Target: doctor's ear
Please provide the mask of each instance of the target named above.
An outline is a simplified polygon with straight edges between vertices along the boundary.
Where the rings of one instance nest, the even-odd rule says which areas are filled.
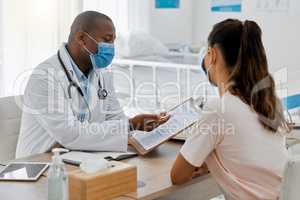
[[[85,36],[84,32],[80,31],[79,30],[76,34],[75,32],[75,37],[74,38],[77,43],[81,46],[85,46],[86,45],[85,42]]]

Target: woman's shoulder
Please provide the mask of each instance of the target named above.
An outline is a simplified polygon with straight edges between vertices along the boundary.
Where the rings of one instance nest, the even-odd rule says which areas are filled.
[[[246,104],[237,96],[231,94],[231,93],[228,92],[221,97],[216,97],[218,96],[208,98],[207,102],[204,106],[202,112],[209,116],[217,116],[218,118],[222,118],[223,120],[230,119],[234,116],[238,116],[240,117],[246,115],[244,116],[252,115],[253,113],[250,107]]]

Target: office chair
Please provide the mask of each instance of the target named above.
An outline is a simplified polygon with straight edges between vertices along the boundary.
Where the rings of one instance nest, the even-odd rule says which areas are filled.
[[[284,176],[281,189],[280,200],[299,200],[300,198],[300,192],[299,188],[300,182],[300,156],[299,154],[297,155],[290,155],[290,157],[288,162],[286,165],[284,173]]]

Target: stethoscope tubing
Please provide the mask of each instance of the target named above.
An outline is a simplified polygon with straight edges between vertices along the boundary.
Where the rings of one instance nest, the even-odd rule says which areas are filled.
[[[89,105],[87,101],[84,96],[84,94],[82,91],[82,90],[78,84],[72,79],[70,74],[67,69],[63,61],[62,60],[60,53],[60,51],[57,52],[58,59],[63,70],[68,80],[69,84],[67,90],[68,94],[68,98],[71,99],[72,99],[71,90],[72,87],[76,88],[77,91],[83,99],[86,105],[89,112],[89,117],[88,121],[92,120],[91,119],[91,111],[89,107]],[[108,95],[108,93],[106,89],[102,87],[101,80],[100,82],[100,77],[98,77],[98,84],[99,88],[97,92],[97,95],[100,100],[105,100]],[[99,76],[98,73],[97,76]]]

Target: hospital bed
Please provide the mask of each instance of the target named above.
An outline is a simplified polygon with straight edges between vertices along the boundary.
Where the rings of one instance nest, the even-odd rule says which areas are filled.
[[[148,83],[152,83],[152,89],[150,86],[142,91],[144,94],[152,90],[154,99],[152,99],[155,105],[154,109],[148,111],[158,110],[161,109],[161,100],[160,96],[165,95],[173,95],[178,92],[178,101],[167,105],[170,107],[183,100],[189,95],[191,96],[196,86],[204,80],[204,75],[199,64],[199,56],[196,54],[170,53],[166,55],[153,55],[141,56],[126,58],[116,58],[113,62],[113,69],[117,70],[117,73],[121,72],[127,75],[127,82],[131,83],[125,88],[124,84],[120,83],[120,77],[115,81],[117,93],[121,99],[129,95],[133,98],[132,105],[131,107],[136,107],[138,98],[135,94],[138,89],[140,93],[141,85],[146,82]],[[174,88],[167,91],[161,91],[159,94],[159,87],[167,83],[177,84],[177,92]],[[186,83],[192,83],[191,88],[187,88],[189,84]],[[128,92],[128,87],[130,87],[130,92]]]
[[[125,84],[120,83],[120,79],[115,81],[117,94],[120,100],[132,97],[131,105],[123,106],[125,113],[129,116],[133,116],[140,113],[155,112],[159,112],[165,110],[167,110],[191,96],[196,97],[203,95],[205,91],[200,90],[196,91],[199,84],[206,81],[204,73],[203,73],[199,64],[199,55],[195,54],[177,53],[173,52],[165,55],[153,55],[141,56],[126,58],[116,58],[113,62],[113,68],[119,72],[121,71],[128,75],[128,80],[130,81],[131,91],[127,91]],[[140,92],[137,92],[142,84],[142,83],[147,81],[153,83],[153,88],[147,88]],[[166,83],[176,83],[178,87],[176,91],[175,87],[164,90],[158,90]],[[138,94],[142,92],[146,96],[144,99],[140,98]],[[174,98],[164,102],[165,97],[167,98],[174,95]],[[152,99],[148,96],[153,92]],[[210,86],[207,83],[205,87]],[[149,108],[150,103],[153,106]]]

